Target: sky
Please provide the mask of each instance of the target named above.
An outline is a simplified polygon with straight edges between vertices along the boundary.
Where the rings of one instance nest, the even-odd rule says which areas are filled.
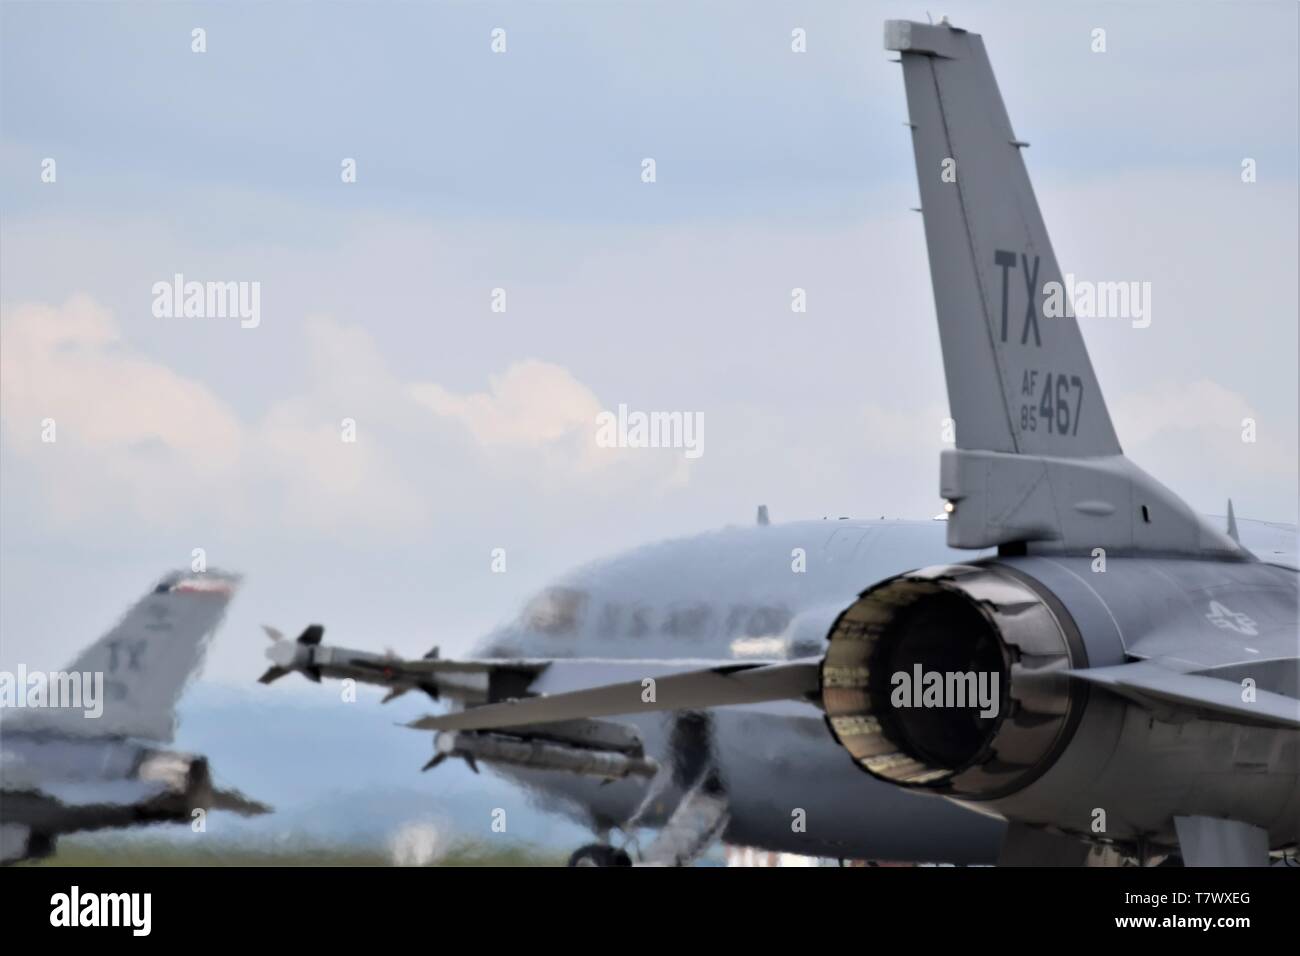
[[[0,19],[0,668],[62,666],[167,569],[190,566],[194,553],[247,577],[208,660],[207,680],[241,686],[263,670],[261,623],[292,631],[317,620],[344,646],[461,653],[558,573],[642,543],[750,521],[763,503],[776,521],[836,515],[928,518],[939,510],[938,458],[947,408],[901,76],[882,47],[882,20],[934,15],[983,34],[1063,271],[1087,278],[1152,282],[1152,324],[1086,320],[1082,329],[1125,452],[1202,512],[1295,522],[1297,504],[1297,14],[1294,3],[921,4],[913,3],[30,3],[4,0]],[[704,454],[688,460],[679,449],[596,449],[593,417],[622,403],[634,409],[701,412]],[[260,321],[155,316],[153,284],[179,273],[190,279],[260,283]],[[807,312],[791,312],[791,289],[807,290]],[[791,51],[792,30],[806,30],[807,52]],[[506,289],[506,311],[491,310],[493,289]],[[656,182],[642,182],[643,159],[655,159]],[[1242,442],[1244,418],[1255,420],[1256,441]]]

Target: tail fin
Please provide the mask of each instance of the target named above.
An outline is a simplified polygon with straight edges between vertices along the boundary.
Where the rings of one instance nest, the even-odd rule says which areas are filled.
[[[1064,297],[1061,274],[1026,171],[1019,142],[1014,135],[980,36],[948,26],[889,21],[885,29],[886,48],[901,53],[934,292],[958,448],[1080,458],[1120,454],[1121,450],[1077,324],[1072,315],[1044,316],[1045,288],[1056,282],[1058,304]]]
[[[1206,525],[1186,504],[1123,456],[1062,280],[1020,151],[980,36],[949,26],[887,21],[884,46],[899,53],[903,68],[950,406],[955,420],[956,448],[942,452],[940,489],[951,503],[947,542],[954,547],[1026,546],[1085,553],[1099,547],[1122,552],[1153,552],[1247,558],[1248,553],[1227,535]]]
[[[122,736],[169,742],[175,733],[175,707],[186,684],[201,668],[209,642],[238,586],[238,576],[210,570],[202,573],[174,572],[163,577],[152,590],[137,602],[114,628],[80,654],[65,671],[70,675],[102,675],[102,713],[97,719],[86,718],[85,708],[25,709],[12,713],[12,728],[84,736]]]

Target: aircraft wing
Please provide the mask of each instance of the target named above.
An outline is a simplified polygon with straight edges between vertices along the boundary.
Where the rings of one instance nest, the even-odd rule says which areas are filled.
[[[323,676],[352,679],[389,687],[388,700],[413,688],[421,689],[434,699],[451,699],[467,705],[466,709],[422,718],[408,725],[417,729],[444,731],[492,730],[646,712],[684,710],[790,700],[818,703],[820,657],[785,661],[736,661],[589,659],[496,659],[444,660],[434,657],[414,660],[310,643],[278,641],[267,651],[274,664],[262,678],[265,683],[297,670],[315,681]],[[1173,706],[1218,719],[1267,726],[1300,729],[1300,702],[1286,695],[1256,688],[1252,701],[1243,700],[1240,683],[1216,677],[1179,672],[1154,661],[1139,660],[1117,666],[1069,670],[1065,675],[1125,696],[1149,708]],[[319,628],[312,627],[303,633],[319,641]]]
[[[1070,670],[1065,672],[1071,678],[1088,682],[1129,698],[1148,708],[1163,705],[1193,711],[1217,720],[1279,728],[1300,729],[1300,701],[1282,694],[1256,688],[1250,701],[1243,700],[1242,686],[1237,682],[1209,676],[1177,672],[1150,661],[1137,661],[1114,666]]]
[[[657,711],[687,710],[782,700],[815,701],[819,695],[819,657],[783,662],[728,662],[659,677],[647,677],[571,691],[512,699],[437,716],[428,716],[406,725],[415,729],[453,731],[487,730],[563,721]],[[632,662],[606,662],[624,665]]]
[[[266,684],[297,671],[315,682],[325,678],[348,679],[388,687],[385,702],[416,688],[436,700],[451,699],[461,706],[444,715],[430,715],[408,724],[411,728],[436,731],[433,757],[423,769],[432,769],[450,758],[462,758],[477,772],[477,761],[580,773],[609,780],[632,776],[656,777],[662,767],[646,752],[638,731],[627,724],[596,719],[600,717],[779,701],[818,702],[820,658],[789,661],[649,660],[579,658],[442,660],[435,651],[418,661],[320,644],[323,628],[314,624],[293,642],[268,629],[274,642],[266,653],[273,665],[260,678]]]

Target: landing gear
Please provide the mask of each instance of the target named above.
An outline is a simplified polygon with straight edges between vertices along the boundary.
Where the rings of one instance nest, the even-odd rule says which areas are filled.
[[[568,862],[569,867],[629,867],[633,864],[630,857],[624,850],[605,844],[589,844],[578,849],[571,856]]]

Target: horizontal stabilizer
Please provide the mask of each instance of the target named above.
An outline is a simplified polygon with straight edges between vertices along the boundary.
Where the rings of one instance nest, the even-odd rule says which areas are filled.
[[[805,659],[774,664],[728,663],[711,668],[618,683],[565,693],[522,698],[437,716],[428,716],[406,725],[413,728],[431,730],[483,730],[567,720],[656,711],[690,710],[781,700],[814,700],[819,692],[819,659]]]
[[[250,799],[237,790],[214,790],[211,803],[209,809],[223,810],[236,813],[243,816],[255,816],[272,812],[272,807],[259,801]]]
[[[1101,686],[1150,708],[1154,705],[1170,705],[1220,720],[1275,728],[1300,729],[1300,700],[1266,690],[1252,689],[1252,700],[1243,700],[1243,686],[1236,682],[1208,676],[1176,672],[1150,661],[1139,661],[1115,666],[1064,671],[1069,677]]]

